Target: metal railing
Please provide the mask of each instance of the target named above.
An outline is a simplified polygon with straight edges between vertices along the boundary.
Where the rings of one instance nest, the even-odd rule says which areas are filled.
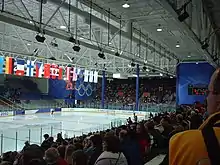
[[[24,146],[24,142],[28,141],[32,144],[36,144],[40,145],[42,143],[44,134],[48,134],[56,139],[56,135],[61,132],[64,138],[71,138],[76,136],[80,136],[92,132],[100,131],[109,129],[113,127],[117,127],[126,123],[126,120],[118,119],[113,119],[107,124],[92,124],[91,127],[84,129],[74,129],[70,130],[64,129],[62,127],[62,122],[52,123],[43,125],[39,124],[21,125],[20,126],[16,124],[16,125],[11,122],[10,123],[4,122],[0,122],[0,123],[4,129],[0,129],[0,153],[2,156],[2,153],[9,151],[21,151]]]
[[[176,105],[174,104],[151,104],[143,103],[139,105],[139,111],[150,112],[163,112],[167,111],[168,112],[172,112],[176,110]],[[135,111],[135,104],[133,105],[124,105],[120,103],[106,103],[104,109],[122,110],[128,110]],[[92,108],[101,109],[101,104],[98,102],[86,102],[82,104],[75,106],[78,108]]]

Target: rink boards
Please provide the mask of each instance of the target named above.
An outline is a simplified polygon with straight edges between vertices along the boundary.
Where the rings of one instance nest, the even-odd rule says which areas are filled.
[[[85,108],[51,108],[50,108],[41,108],[43,109],[27,110],[23,110],[5,111],[1,111],[0,113],[0,117],[10,116],[23,115],[30,115],[40,113],[50,113],[51,111],[58,112],[83,112],[96,113],[100,113],[112,115],[121,115],[130,116],[134,113],[138,116],[143,116],[143,117],[147,114],[148,114],[147,112],[135,111],[120,110],[104,109]]]

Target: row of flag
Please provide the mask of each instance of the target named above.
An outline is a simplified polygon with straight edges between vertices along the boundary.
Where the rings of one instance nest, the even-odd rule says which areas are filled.
[[[78,68],[74,67],[66,67],[60,66],[56,64],[45,63],[34,61],[29,60],[25,61],[24,59],[19,59],[17,58],[0,56],[0,74],[10,74],[20,76],[26,76],[40,78],[46,78],[57,79],[61,80],[64,79],[70,81],[77,81],[79,74],[83,74],[84,83],[85,82],[92,82],[97,83],[98,81],[98,72],[96,71],[82,70]]]

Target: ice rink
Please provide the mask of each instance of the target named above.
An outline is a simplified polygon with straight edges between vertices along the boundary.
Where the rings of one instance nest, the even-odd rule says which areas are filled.
[[[57,133],[62,132],[64,137],[72,137],[81,135],[84,133],[88,133],[92,131],[103,130],[110,128],[112,123],[113,125],[120,124],[120,122],[125,122],[127,116],[122,116],[106,113],[108,112],[102,113],[80,112],[55,112],[54,115],[48,114],[50,113],[45,113],[30,115],[3,117],[0,118],[1,136],[1,143],[0,141],[1,147],[1,153],[6,151],[19,150],[23,148],[25,141],[30,141],[31,143],[35,143],[39,144],[42,142],[44,133],[47,133],[55,137]]]

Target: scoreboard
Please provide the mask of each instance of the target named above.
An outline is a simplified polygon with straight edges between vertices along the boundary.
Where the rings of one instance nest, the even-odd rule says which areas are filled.
[[[188,95],[207,95],[208,93],[208,86],[206,85],[188,85]]]

